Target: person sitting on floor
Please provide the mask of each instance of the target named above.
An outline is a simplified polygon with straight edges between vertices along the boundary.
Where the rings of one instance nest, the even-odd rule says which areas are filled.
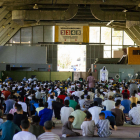
[[[125,109],[123,105],[121,105],[121,100],[116,100],[116,104],[117,102],[120,106],[119,109],[121,109],[123,111]],[[115,109],[115,106],[114,107]]]
[[[24,115],[22,108],[22,107],[19,103],[17,107],[17,111],[18,112],[14,113],[14,119],[13,120],[16,125],[18,125],[19,129],[20,127],[21,121],[25,119],[28,119],[27,116],[26,114],[25,116],[26,112]]]
[[[103,105],[107,108],[105,109],[111,111],[112,107],[113,109],[115,105],[114,98],[111,96],[109,96],[108,100],[106,100],[101,104]]]
[[[99,120],[99,115],[101,112],[102,108],[100,107],[98,107],[98,102],[96,100],[94,103],[94,106],[89,108],[88,110],[92,115],[92,120],[94,120],[95,124],[97,124]]]
[[[124,114],[128,114],[130,110],[131,102],[128,98],[128,97],[127,93],[124,97],[123,101],[121,101],[121,105],[123,105],[125,109],[123,111]]]
[[[54,114],[56,119],[61,120],[60,113],[61,108],[64,106],[63,103],[63,101],[61,99],[57,98],[55,102],[54,100],[52,104],[53,111],[54,109]]]
[[[97,134],[101,137],[108,137],[112,134],[110,130],[110,124],[108,119],[105,119],[105,114],[104,113],[100,113],[99,116],[100,119],[98,123],[97,124]]]
[[[129,97],[130,102],[131,100],[131,104],[134,103],[137,105],[138,98],[134,96],[136,95],[135,94],[138,92],[135,90],[130,99]]]
[[[22,140],[20,139],[25,140],[36,140],[36,136],[29,132],[28,132],[30,125],[29,121],[26,119],[21,121],[21,126],[20,126],[22,130],[22,131],[14,135],[13,140]]]
[[[72,124],[74,121],[74,116],[69,116],[68,121],[63,125],[62,130],[62,137],[67,137],[76,136],[80,136],[80,133],[72,131]]]
[[[18,103],[15,103],[14,108],[13,108],[8,112],[13,115],[15,115],[13,114],[18,111],[17,110]]]
[[[90,100],[90,95],[88,95],[87,98],[88,99],[84,102],[83,107],[83,109],[84,107],[87,111],[92,103],[93,105],[93,101]]]
[[[73,124],[72,124],[74,129],[81,129],[81,125],[83,122],[86,116],[86,114],[82,111],[80,109],[80,105],[77,105],[75,111],[71,113],[71,116],[74,116],[75,119],[74,120]]]
[[[92,117],[91,113],[88,112],[86,116],[85,120],[82,124],[81,127],[82,131],[82,135],[84,136],[93,137],[94,135],[95,127],[95,123],[92,119]]]
[[[43,126],[45,125],[43,124],[47,121],[48,121],[52,120],[53,110],[49,109],[48,108],[48,103],[46,102],[44,106],[44,109],[39,112],[40,121],[40,125]]]
[[[60,115],[61,113],[61,119],[63,126],[68,120],[68,118],[70,115],[74,110],[72,107],[69,107],[69,100],[65,100],[65,106],[61,108]]]
[[[115,114],[113,112],[109,111],[100,111],[105,114],[105,119],[108,119],[110,123],[110,129],[111,129],[114,130],[112,129],[117,130],[115,118]]]
[[[69,106],[71,107],[75,110],[76,105],[77,107],[77,102],[73,100],[73,96],[71,96],[69,102]]]
[[[85,111],[85,108],[83,108],[83,105],[85,101],[84,96],[85,95],[81,95],[81,99],[79,99],[79,104],[82,111]]]
[[[0,126],[0,131],[2,131],[2,135],[0,136],[0,140],[12,140],[13,136],[14,136],[15,132],[21,131],[21,130],[17,125],[13,123],[13,115],[11,114],[7,114],[7,121]]]
[[[118,102],[115,103],[115,108],[111,110],[115,115],[116,117],[116,126],[123,126],[125,119],[123,112],[120,108],[120,103]]]
[[[137,104],[138,102],[137,107],[135,103],[132,103],[132,108],[129,112],[129,118],[131,118],[131,120],[130,124],[135,125],[140,125],[140,103],[138,100]]]
[[[36,112],[39,117],[39,112],[44,109],[44,106],[42,102],[40,102],[39,105],[40,106],[36,108]]]
[[[50,99],[48,99],[47,103],[48,101],[48,108],[51,109],[52,109],[52,104],[54,100],[55,102],[54,96],[52,95],[50,95]]]
[[[44,131],[43,126],[41,126],[39,125],[40,121],[40,117],[38,116],[33,116],[32,119],[32,123],[30,125],[29,132],[30,132],[36,136],[37,137],[43,133],[44,133]]]
[[[51,121],[47,121],[44,123],[44,127],[43,127],[45,131],[46,132],[38,136],[37,140],[60,140],[60,137],[52,132],[53,124],[53,122]]]

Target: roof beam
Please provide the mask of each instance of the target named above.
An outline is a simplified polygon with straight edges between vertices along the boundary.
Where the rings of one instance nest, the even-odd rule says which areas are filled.
[[[7,7],[2,7],[1,9],[0,7],[0,15],[6,8]]]
[[[126,29],[125,31],[132,40],[138,45],[140,45],[140,41],[134,34],[130,29]]]
[[[58,10],[54,11],[40,10],[16,10],[12,11],[12,20],[16,20],[14,21],[21,20],[19,21],[24,20],[34,20],[38,21],[43,20],[69,20],[75,16],[77,14],[78,10],[78,6],[76,5],[70,5],[66,11],[62,11]]]
[[[6,10],[4,11],[0,14],[0,21],[7,15],[9,11]]]
[[[138,5],[140,2],[140,0],[120,0],[122,1],[118,0],[106,0],[104,3],[103,0],[54,0],[54,2],[51,0],[0,0],[0,2],[3,2],[10,5],[11,4],[12,6],[12,4],[16,5],[28,3],[26,4],[36,4],[34,3],[39,4],[95,4],[110,5]]]
[[[14,23],[12,20],[11,24],[8,24],[4,27],[6,28],[1,28],[0,31],[0,37],[11,27]]]
[[[8,33],[12,30],[14,30],[11,28],[14,28],[18,25],[14,23],[12,24],[11,25],[5,32],[4,32],[0,38],[0,42],[1,41],[3,40],[5,36],[7,36]]]
[[[99,20],[106,21],[114,20],[117,21],[124,21],[128,20],[133,21],[140,21],[140,12],[124,12],[110,11],[112,12],[108,11],[104,11],[102,10],[101,9],[100,5],[91,5],[91,12],[94,17]]]
[[[6,44],[9,39],[13,36],[14,36],[14,35],[20,28],[21,27],[17,25],[14,30],[11,30],[9,34],[11,35],[9,36],[4,38],[0,43],[1,46],[2,44],[2,46]]]
[[[0,28],[1,26],[6,24],[7,20],[9,20],[10,17],[12,20],[11,14],[7,14],[5,18],[7,19],[2,19],[0,22]]]

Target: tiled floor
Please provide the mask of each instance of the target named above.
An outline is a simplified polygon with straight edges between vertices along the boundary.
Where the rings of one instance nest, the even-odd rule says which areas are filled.
[[[111,139],[113,138],[113,140],[122,139],[124,140],[129,138],[134,139],[139,138],[140,126],[134,126],[125,124],[124,126],[120,127],[119,126],[117,131],[112,131],[112,135],[108,138],[104,138],[104,140]],[[65,139],[70,140],[92,140],[90,139],[98,140],[102,138],[94,137],[95,138],[91,137],[92,138],[88,137],[83,137],[81,136],[79,137],[63,138],[60,139],[63,140]],[[60,124],[56,124],[56,128],[52,130],[54,131],[53,132],[57,134],[61,137],[62,133],[61,135],[61,131],[62,125]],[[82,135],[82,131],[80,130],[74,130],[81,133]]]

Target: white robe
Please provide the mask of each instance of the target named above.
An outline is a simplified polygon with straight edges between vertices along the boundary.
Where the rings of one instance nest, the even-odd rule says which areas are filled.
[[[103,69],[100,70],[100,82],[103,81],[103,82],[107,81],[108,83],[108,69],[107,71],[106,67],[104,71],[104,66]]]

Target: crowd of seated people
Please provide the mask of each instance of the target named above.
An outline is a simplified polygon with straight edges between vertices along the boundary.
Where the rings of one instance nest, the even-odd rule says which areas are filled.
[[[24,79],[19,82],[10,80],[6,80],[0,83],[0,129],[2,132],[0,138],[3,140],[20,140],[20,137],[23,137],[22,140],[41,140],[50,139],[60,140],[60,137],[52,132],[52,128],[54,130],[57,123],[62,123],[62,137],[81,136],[90,136],[109,137],[113,131],[117,130],[117,127],[122,126],[126,123],[130,125],[140,125],[140,85],[134,81],[125,83],[123,82],[112,82],[114,83],[106,82],[102,83],[93,81],[95,87],[89,88],[87,81],[77,81],[73,82],[69,80],[64,81],[60,82],[58,81],[54,82],[50,81],[39,81],[36,77],[33,79],[29,78],[28,81],[25,76]],[[74,129],[81,130],[81,134],[73,130]],[[6,115],[6,120],[2,119]]]

